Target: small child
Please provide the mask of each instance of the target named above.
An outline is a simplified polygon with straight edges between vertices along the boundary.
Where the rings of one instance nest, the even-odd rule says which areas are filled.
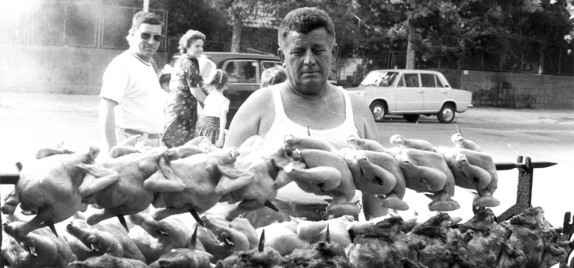
[[[212,143],[221,148],[223,146],[225,134],[225,127],[227,123],[227,115],[229,108],[230,101],[223,95],[223,91],[227,89],[228,81],[228,77],[226,72],[218,68],[211,77],[211,80],[206,85],[209,93],[205,100],[204,99],[203,116],[196,127],[196,136],[204,136],[209,137]]]
[[[264,70],[261,76],[261,82],[260,87],[262,88],[280,83],[281,83],[287,80],[287,75],[285,69],[281,66],[275,66]]]

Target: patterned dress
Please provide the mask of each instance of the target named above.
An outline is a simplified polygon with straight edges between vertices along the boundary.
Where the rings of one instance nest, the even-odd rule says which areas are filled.
[[[170,83],[170,100],[166,108],[166,125],[162,139],[163,144],[169,148],[183,145],[194,137],[196,123],[198,118],[197,111],[197,99],[190,93],[190,87],[197,87],[202,85],[203,81],[199,71],[199,64],[197,58],[188,57],[184,55],[177,60],[174,66]]]

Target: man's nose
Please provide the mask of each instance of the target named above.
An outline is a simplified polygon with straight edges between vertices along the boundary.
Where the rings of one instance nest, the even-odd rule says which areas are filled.
[[[147,40],[148,44],[153,45],[160,43],[162,41],[155,41],[153,37],[153,36]]]
[[[312,51],[311,50],[307,50],[305,54],[304,63],[304,64],[309,65],[311,65],[315,63],[315,57]]]

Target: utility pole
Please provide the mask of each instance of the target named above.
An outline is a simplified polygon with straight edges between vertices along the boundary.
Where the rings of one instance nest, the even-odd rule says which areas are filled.
[[[148,12],[149,10],[149,0],[144,0],[143,3],[143,11]]]

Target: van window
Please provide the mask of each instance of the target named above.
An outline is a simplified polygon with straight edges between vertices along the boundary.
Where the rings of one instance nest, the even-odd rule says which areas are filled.
[[[227,72],[230,83],[257,83],[258,64],[256,61],[248,60],[232,60],[225,63],[223,69]]]

